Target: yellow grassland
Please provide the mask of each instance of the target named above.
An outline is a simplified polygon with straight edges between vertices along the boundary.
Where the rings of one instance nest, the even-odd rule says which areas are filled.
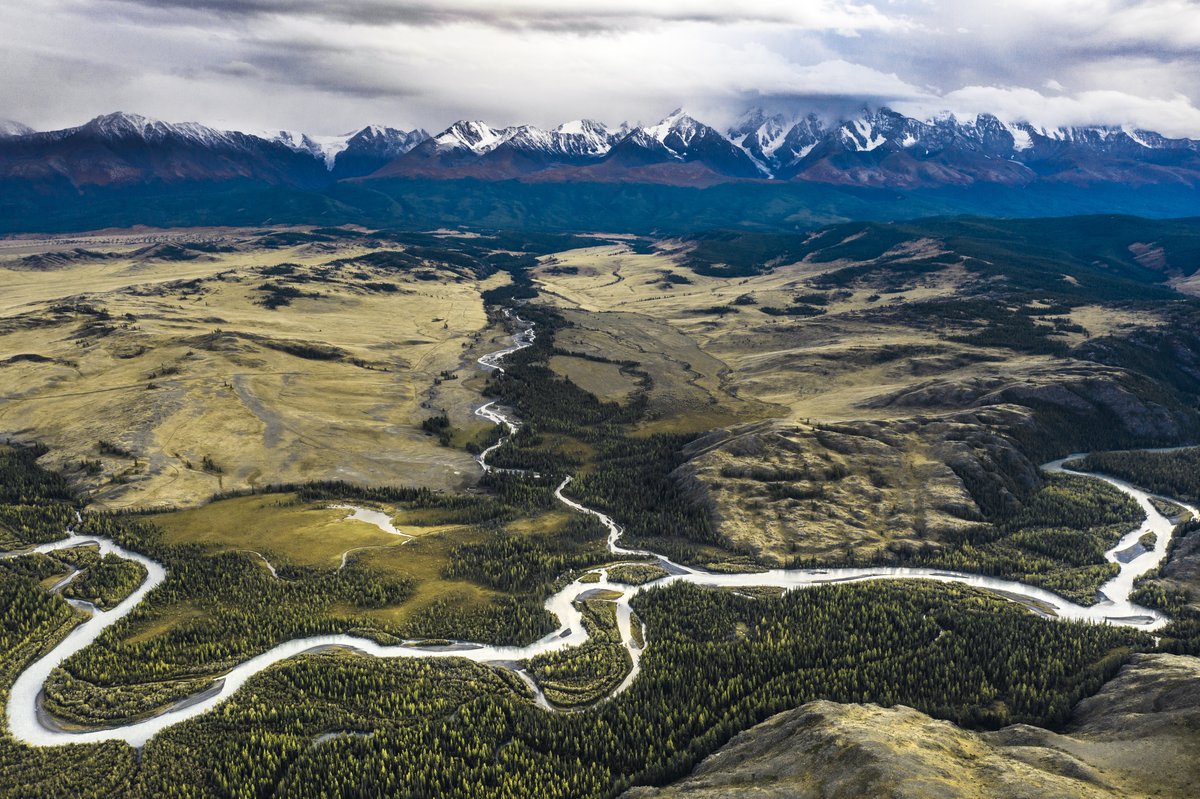
[[[504,333],[487,321],[479,292],[507,278],[481,282],[447,273],[441,281],[416,280],[402,273],[342,267],[400,287],[394,294],[368,290],[340,271],[335,282],[295,283],[302,292],[319,294],[270,311],[262,306],[263,267],[292,262],[307,274],[331,260],[363,252],[357,245],[256,249],[251,245],[190,261],[137,261],[128,256],[31,272],[17,257],[37,247],[11,244],[0,255],[0,430],[51,446],[46,465],[63,468],[91,493],[94,507],[192,505],[216,492],[281,482],[327,479],[458,488],[474,480],[478,470],[467,453],[439,446],[419,425],[439,404],[453,409],[458,422],[466,424],[482,378],[469,387],[474,357]],[[337,348],[343,355],[335,360],[314,360],[272,348],[299,342]],[[115,443],[134,458],[99,453],[99,440]],[[100,461],[100,474],[88,474],[77,466],[84,459]],[[462,378],[433,387],[442,372],[458,372]],[[39,244],[46,252],[70,249],[59,240]],[[104,309],[109,318],[97,321],[82,306]],[[207,455],[220,471],[202,469]],[[177,283],[199,279],[195,288]]]

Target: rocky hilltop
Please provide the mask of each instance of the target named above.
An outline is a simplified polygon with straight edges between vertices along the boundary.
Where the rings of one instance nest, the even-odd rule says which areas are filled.
[[[787,799],[873,797],[882,799],[1059,799],[1063,797],[1190,797],[1200,780],[1200,762],[1195,758],[1194,743],[1200,731],[1200,659],[1170,655],[1139,655],[1095,696],[1079,704],[1068,728],[1060,733],[1020,724],[989,733],[972,733],[904,706],[844,705],[819,700],[780,714],[741,734],[703,762],[685,779],[664,788],[632,788],[623,799]]]

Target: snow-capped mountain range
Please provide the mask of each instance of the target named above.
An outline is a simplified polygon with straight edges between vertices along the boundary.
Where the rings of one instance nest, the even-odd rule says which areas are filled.
[[[1154,177],[1164,178],[1163,170],[1179,167],[1192,172],[1197,166],[1198,142],[1190,139],[1170,139],[1149,131],[1107,127],[1074,127],[1049,129],[1024,122],[1004,122],[989,113],[961,122],[950,114],[922,122],[883,108],[830,124],[814,115],[792,118],[749,111],[728,132],[729,137],[773,178],[909,188],[929,184],[969,184],[982,181],[1021,185],[1044,177],[1081,183],[1108,178],[1119,180],[1134,177],[1137,182],[1154,182]],[[1137,176],[1128,174],[1132,164],[1140,164],[1147,170]]]
[[[496,128],[480,121],[459,121],[437,134],[372,125],[340,136],[321,136],[286,130],[251,133],[219,130],[195,123],[169,123],[125,113],[106,114],[75,128],[38,133],[19,123],[0,120],[0,181],[80,187],[242,179],[275,185],[320,186],[335,181],[399,178],[658,183],[701,186],[733,181],[810,181],[837,185],[912,189],[987,183],[1018,187],[1038,182],[1200,185],[1200,146],[1192,139],[1170,139],[1153,132],[1115,127],[1041,128],[988,115],[961,121],[950,115],[920,121],[881,107],[833,121],[815,114],[783,115],[752,109],[723,133],[679,109],[655,124],[611,127],[592,120],[575,120],[549,130],[527,125]]]

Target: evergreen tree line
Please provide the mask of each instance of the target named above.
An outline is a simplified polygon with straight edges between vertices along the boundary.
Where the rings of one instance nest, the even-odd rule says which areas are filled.
[[[1157,452],[1141,450],[1130,450],[1092,453],[1068,465],[1082,470],[1103,473],[1126,480],[1148,491],[1194,503],[1200,501],[1200,446],[1173,451]]]
[[[1119,565],[1106,561],[1104,553],[1145,520],[1145,514],[1135,500],[1102,480],[1074,475],[1053,475],[1027,502],[1019,513],[998,523],[971,527],[949,537],[945,546],[898,553],[900,562],[985,574],[1040,586],[1086,606],[1095,603],[1099,587],[1118,573]]]
[[[547,364],[556,352],[555,334],[568,323],[553,309],[533,306],[521,308],[521,316],[537,325],[534,344],[507,357],[504,372],[493,375],[485,391],[505,405],[514,408],[524,426],[489,457],[489,464],[510,469],[526,469],[557,481],[570,473],[577,476],[567,491],[573,499],[617,517],[631,540],[652,544],[663,552],[695,560],[695,546],[722,543],[707,507],[683,489],[672,473],[687,460],[682,450],[695,436],[664,434],[634,436],[632,426],[645,417],[647,381],[629,403],[604,402],[553,371]]]
[[[530,797],[612,797],[634,784],[660,784],[675,779],[736,734],[771,715],[814,699],[908,705],[970,727],[989,729],[1018,721],[1056,727],[1068,720],[1071,706],[1114,674],[1130,650],[1150,648],[1150,637],[1121,627],[1044,621],[1018,607],[965,587],[912,581],[817,587],[770,599],[680,584],[646,592],[634,601],[652,643],[643,655],[641,676],[626,692],[583,713],[552,714],[535,707],[514,675],[465,662],[373,659],[333,653],[293,659],[258,675],[219,710],[171,728],[146,745],[139,762],[122,746],[90,746],[32,750],[0,738],[0,796],[48,795],[48,786],[73,796],[184,797]],[[569,665],[550,659],[541,666],[569,685]]]
[[[499,530],[482,543],[460,545],[451,551],[451,563],[443,573],[448,579],[468,579],[490,588],[510,593],[530,593],[547,596],[563,575],[573,570],[588,568],[612,560],[606,548],[607,529],[593,516],[574,515],[568,520],[561,530],[545,535],[519,535]]]
[[[1171,621],[1161,630],[1160,649],[1171,653],[1200,656],[1200,586],[1167,582],[1163,580],[1164,573],[1186,575],[1188,566],[1177,564],[1175,560],[1182,552],[1191,550],[1195,537],[1200,534],[1200,520],[1190,519],[1175,527],[1162,565],[1139,578],[1131,595],[1132,600],[1148,607],[1159,609],[1171,617]]]
[[[798,557],[788,562],[788,568],[810,568],[836,566],[923,566],[981,574],[1040,586],[1085,606],[1095,603],[1100,586],[1120,571],[1117,565],[1106,560],[1103,554],[1146,518],[1138,503],[1105,481],[1077,475],[1052,475],[1027,501],[1021,511],[990,524],[978,524],[942,534],[942,541],[896,542],[870,556],[860,556],[851,549],[843,559]]]
[[[556,706],[567,708],[588,706],[609,695],[627,675],[632,665],[629,654],[622,644],[616,613],[616,605],[611,601],[595,598],[582,600],[576,603],[582,614],[582,622],[590,637],[583,645],[536,656],[529,661],[528,669],[548,700]]]
[[[0,444],[0,474],[5,477],[0,483],[0,505],[42,505],[56,503],[73,503],[75,498],[66,480],[61,474],[40,468],[35,461],[49,450],[42,445],[28,446],[13,444]]]

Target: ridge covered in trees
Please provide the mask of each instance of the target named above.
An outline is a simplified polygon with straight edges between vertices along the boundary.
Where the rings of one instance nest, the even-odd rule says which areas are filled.
[[[1130,450],[1092,453],[1069,463],[1069,467],[1106,474],[1126,480],[1148,491],[1191,502],[1200,502],[1200,446],[1183,449],[1164,451]]]

